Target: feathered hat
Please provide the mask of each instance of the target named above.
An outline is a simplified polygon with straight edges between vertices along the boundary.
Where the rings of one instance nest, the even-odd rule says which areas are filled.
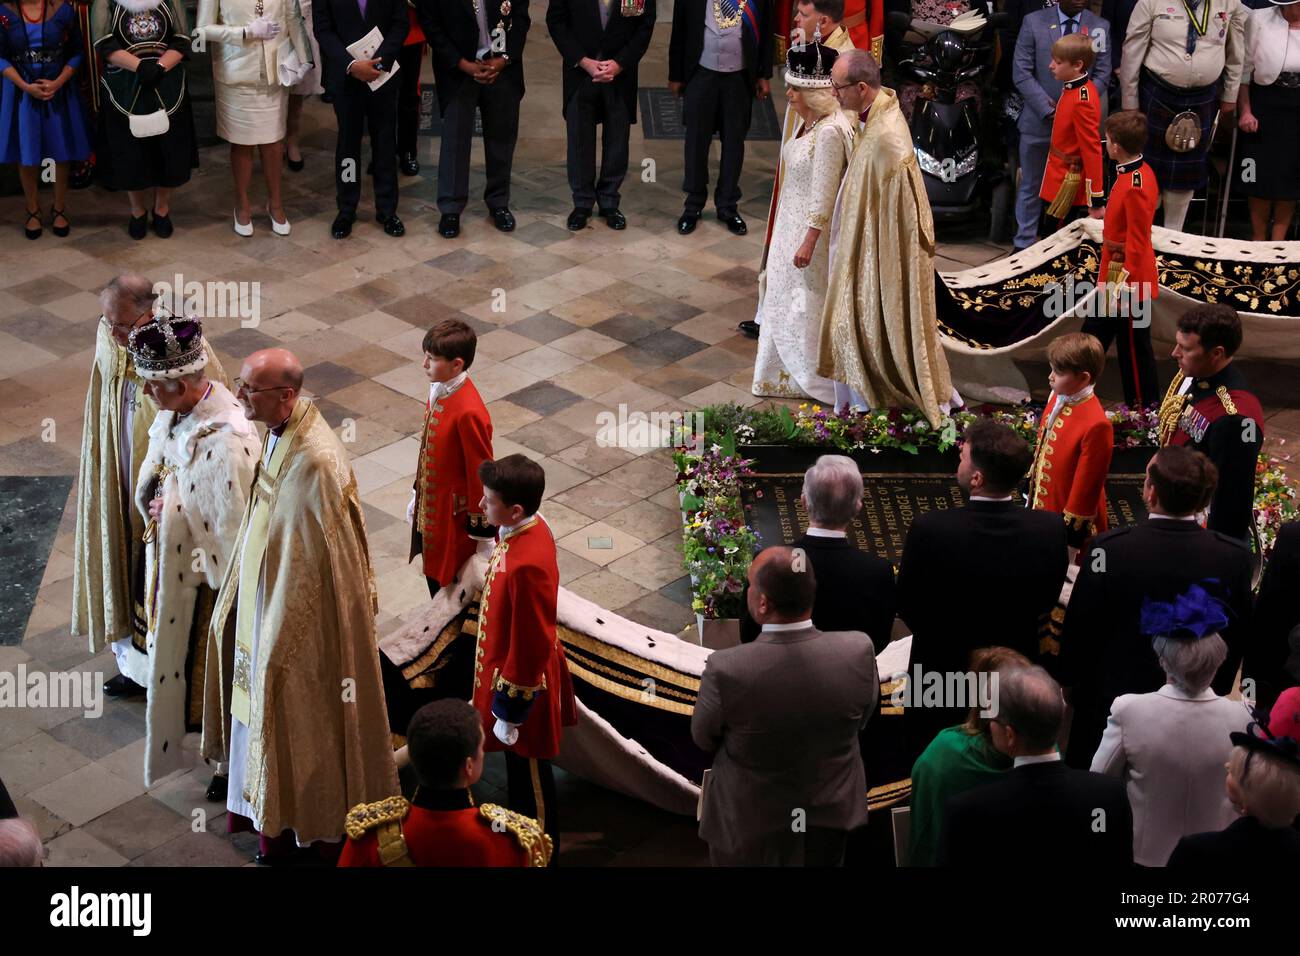
[[[1144,598],[1140,613],[1140,632],[1151,638],[1162,637],[1196,640],[1221,631],[1230,621],[1223,602],[1198,584],[1192,584],[1185,592],[1175,597],[1172,602],[1162,602]],[[1207,585],[1217,582],[1206,580]]]

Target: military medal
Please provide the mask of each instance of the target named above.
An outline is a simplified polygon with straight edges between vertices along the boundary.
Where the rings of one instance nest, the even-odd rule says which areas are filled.
[[[621,0],[620,12],[623,17],[635,17],[642,16],[645,11],[645,0]]]

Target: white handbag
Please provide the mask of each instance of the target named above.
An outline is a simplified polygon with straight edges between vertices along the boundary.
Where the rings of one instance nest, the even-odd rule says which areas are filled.
[[[164,134],[169,130],[169,117],[163,106],[160,94],[155,90],[155,94],[159,99],[160,108],[149,114],[136,114],[132,112],[128,114],[129,129],[135,138],[147,138]],[[139,94],[138,89],[132,104],[132,111]]]

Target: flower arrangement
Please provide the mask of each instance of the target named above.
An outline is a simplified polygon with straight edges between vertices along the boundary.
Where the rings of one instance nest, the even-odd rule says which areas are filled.
[[[1009,410],[988,405],[942,417],[936,429],[918,410],[889,409],[861,414],[806,404],[793,411],[785,406],[750,408],[729,404],[703,408],[704,433],[692,447],[681,448],[674,454],[685,521],[685,567],[693,579],[693,610],[711,620],[737,616],[747,570],[758,544],[754,531],[745,524],[741,495],[742,483],[752,476],[751,463],[736,452],[739,445],[784,444],[816,447],[845,453],[894,449],[916,455],[923,446],[945,451],[953,447],[971,421],[986,417],[1011,427],[1032,446],[1036,441],[1038,410],[1026,407]],[[1300,517],[1300,492],[1277,459],[1262,454],[1257,465],[1255,519],[1262,556],[1267,560],[1281,524]],[[1158,421],[1156,410],[1120,406],[1107,413],[1115,431],[1116,449],[1157,445]]]

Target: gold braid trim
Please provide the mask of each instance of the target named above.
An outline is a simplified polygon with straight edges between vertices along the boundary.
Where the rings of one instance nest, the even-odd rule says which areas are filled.
[[[495,832],[510,831],[526,854],[528,867],[547,867],[552,853],[552,841],[550,836],[544,833],[536,820],[498,805],[486,803],[479,807],[480,813],[491,825]]]
[[[1185,378],[1184,372],[1178,371],[1174,376],[1161,403],[1158,418],[1159,425],[1158,434],[1159,445],[1163,447],[1168,444],[1176,432],[1183,408],[1185,396],[1180,394],[1180,389]]]
[[[1063,514],[1063,518],[1068,528],[1079,531],[1088,532],[1092,531],[1095,516],[1082,516],[1066,511]]]
[[[499,669],[494,669],[492,691],[505,691],[508,697],[513,698],[517,697],[530,701],[535,697],[536,693],[547,689],[546,676],[542,675],[540,684],[532,687],[512,683],[500,675]]]
[[[1238,410],[1225,385],[1220,385],[1216,390],[1216,395],[1219,399],[1228,415],[1238,415]]]

